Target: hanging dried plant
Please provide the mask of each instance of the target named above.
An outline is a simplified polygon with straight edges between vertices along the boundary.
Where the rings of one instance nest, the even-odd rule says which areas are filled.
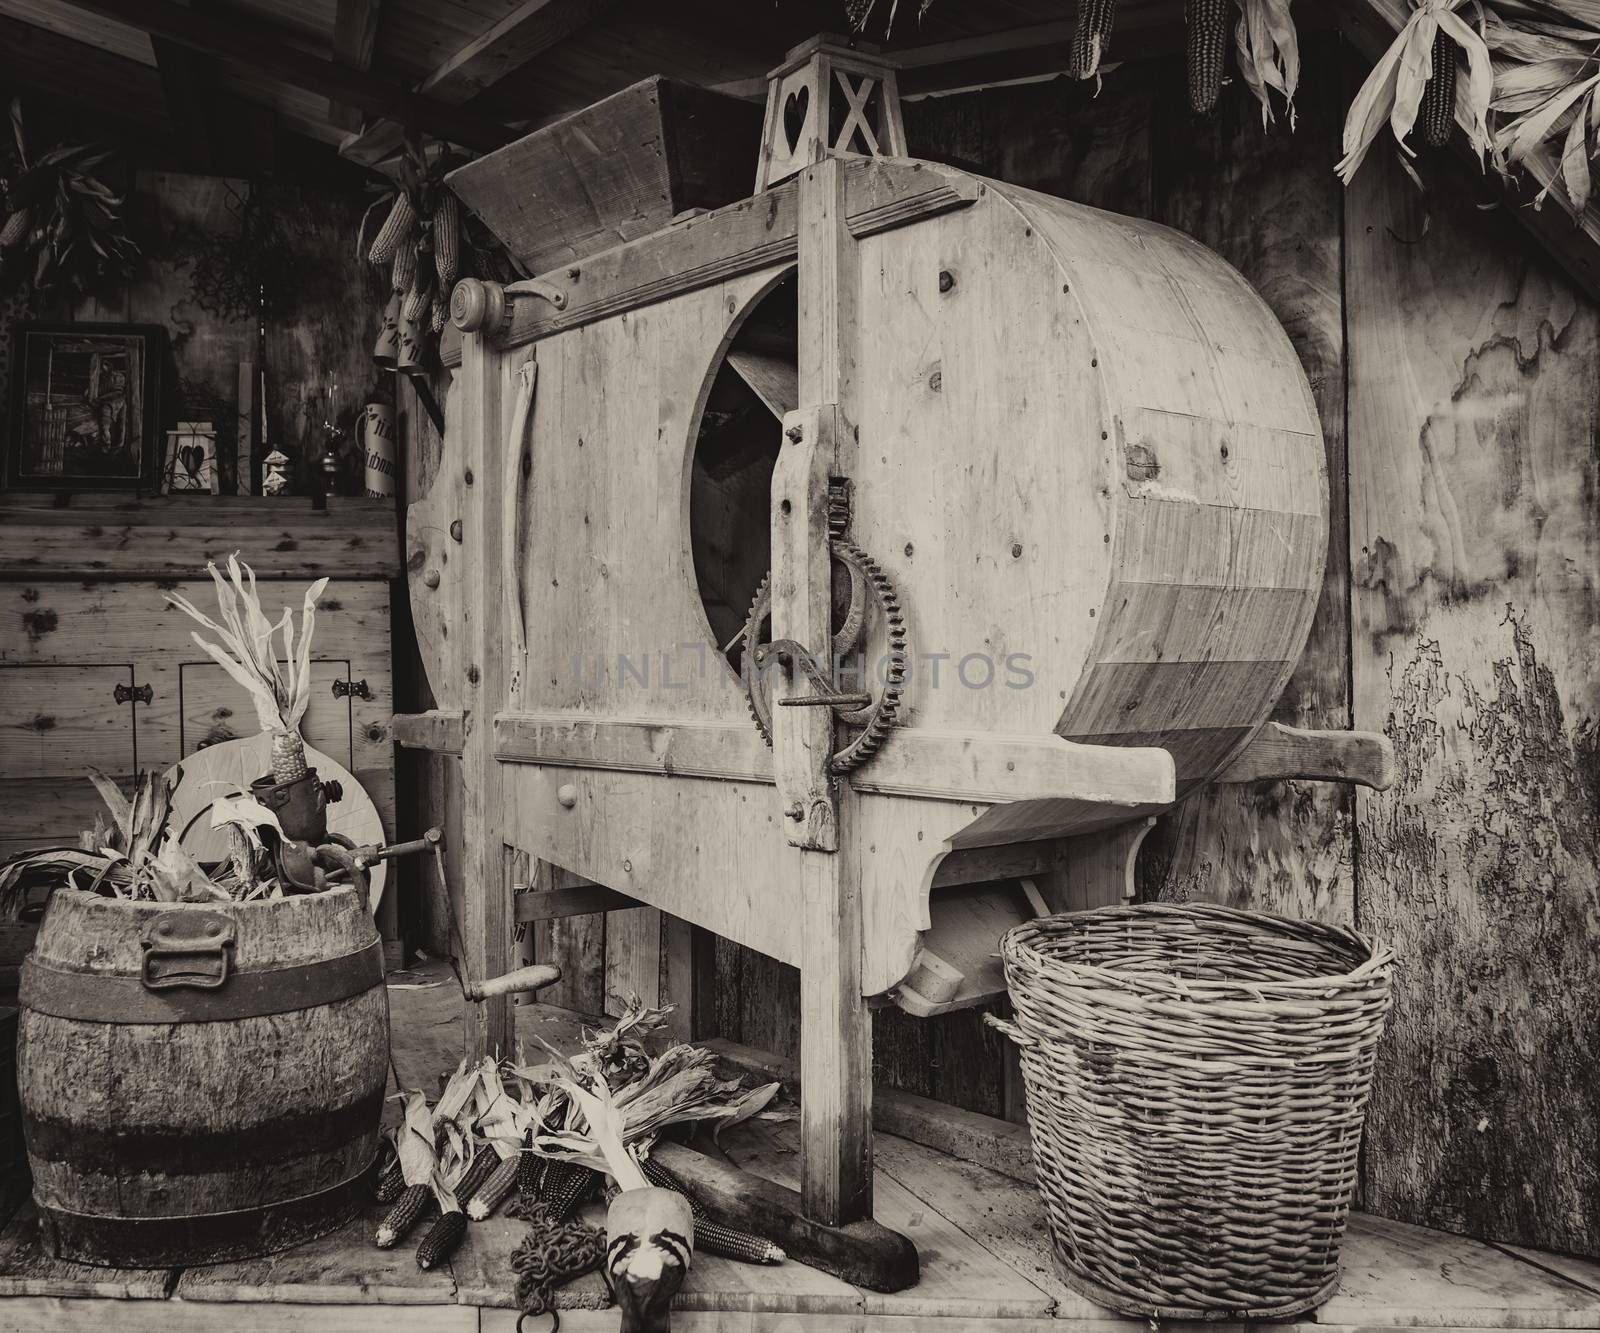
[[[132,274],[140,253],[128,232],[122,210],[127,200],[91,173],[111,157],[113,148],[96,145],[58,145],[35,157],[29,154],[20,99],[13,99],[9,107],[15,158],[0,181],[6,212],[0,227],[0,282],[7,290],[27,285],[37,293],[61,287],[85,293],[105,284],[122,281]]]
[[[1513,15],[1503,18],[1494,15],[1486,26],[1486,40],[1497,61],[1492,108],[1498,118],[1493,144],[1511,166],[1523,164],[1540,145],[1560,139],[1559,169],[1533,201],[1538,208],[1559,180],[1575,210],[1585,208],[1592,192],[1592,163],[1600,144],[1600,26],[1556,25]]]
[[[1235,42],[1240,75],[1260,104],[1264,126],[1274,120],[1271,93],[1276,91],[1284,100],[1291,128],[1295,125],[1294,98],[1298,87],[1300,64],[1296,27],[1290,12],[1290,0],[1239,0],[1242,11],[1235,30]]]
[[[863,32],[878,5],[878,0],[845,0],[844,7],[846,18],[851,31],[857,33]],[[899,9],[900,0],[889,0],[887,19],[882,36],[886,40],[892,32],[895,19]],[[924,17],[931,7],[933,0],[920,0],[917,10],[918,22]]]
[[[1436,35],[1443,31],[1466,56],[1468,77],[1464,94],[1457,94],[1456,109],[1465,112],[1468,141],[1482,163],[1486,154],[1494,154],[1497,166],[1500,159],[1487,127],[1495,79],[1485,38],[1455,11],[1470,6],[1481,12],[1474,0],[1422,0],[1359,91],[1347,114],[1343,142],[1344,155],[1335,170],[1347,185],[1387,122],[1406,157],[1415,155],[1407,140],[1416,124],[1433,67]]]

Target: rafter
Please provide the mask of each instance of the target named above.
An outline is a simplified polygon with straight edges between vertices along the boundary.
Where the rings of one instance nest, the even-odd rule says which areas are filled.
[[[156,37],[246,64],[273,78],[375,115],[393,118],[439,138],[477,149],[496,148],[512,137],[510,131],[494,121],[417,94],[366,71],[348,68],[285,43],[276,28],[233,10],[224,18],[183,8],[169,0],[69,0],[75,6],[142,29]]]
[[[168,115],[187,167],[203,172],[211,170],[216,164],[215,132],[220,128],[216,108],[217,73],[214,59],[208,55],[165,38],[152,36],[151,40]],[[187,7],[190,0],[174,0]]]
[[[516,8],[444,61],[418,87],[417,92],[436,102],[457,106],[469,101],[613,7],[618,0],[524,0]],[[397,124],[381,121],[360,134],[347,139],[339,151],[348,158],[372,165],[393,154],[402,138]]]
[[[338,0],[335,21],[333,45],[334,58],[341,65],[361,71],[370,70],[374,54],[381,10],[381,0]],[[328,118],[333,125],[346,130],[359,130],[363,120],[360,109],[330,97]]]
[[[1600,299],[1600,212],[1593,203],[1581,211],[1575,210],[1559,178],[1559,163],[1546,144],[1528,156],[1524,164],[1529,177],[1541,190],[1556,181],[1541,209],[1530,207],[1531,196],[1503,183],[1491,170],[1486,179],[1503,194],[1510,214],[1522,224],[1591,299]],[[1406,0],[1330,0],[1328,7],[1349,40],[1367,60],[1377,62],[1409,18],[1412,9]],[[1458,110],[1452,146],[1476,166],[1478,161],[1467,140]]]

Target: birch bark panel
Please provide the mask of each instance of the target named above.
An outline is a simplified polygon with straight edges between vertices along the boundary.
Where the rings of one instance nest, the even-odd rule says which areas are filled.
[[[1334,51],[1307,50],[1293,134],[1282,120],[1264,129],[1257,102],[1247,95],[1225,97],[1215,116],[1197,120],[1187,110],[1182,72],[1176,62],[1164,62],[1154,144],[1155,218],[1190,234],[1233,264],[1258,290],[1286,329],[1312,385],[1327,455],[1330,541],[1320,600],[1305,649],[1272,718],[1309,729],[1349,727],[1349,620],[1343,306],[1341,286],[1342,200],[1329,164],[1337,158],[1342,123],[1341,68]],[[1353,800],[1350,789],[1339,784],[1268,781],[1200,790],[1159,821],[1139,859],[1140,888],[1146,898],[1208,900],[1350,925],[1354,918]]]
[[[1600,377],[1600,317],[1529,244],[1503,211],[1480,211],[1478,183],[1450,160],[1422,162],[1427,193],[1417,193],[1387,151],[1373,154],[1347,194],[1354,725],[1384,729],[1395,745],[1399,778],[1388,793],[1360,793],[1357,806],[1358,927],[1398,952],[1396,996],[1368,1120],[1366,1204],[1383,1215],[1489,1239],[1593,1255],[1600,1251],[1600,1026],[1595,1017],[1600,958],[1600,702],[1596,408]]]

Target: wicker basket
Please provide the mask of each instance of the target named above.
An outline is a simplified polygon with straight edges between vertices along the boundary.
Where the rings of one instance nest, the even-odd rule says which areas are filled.
[[[1376,1049],[1389,1007],[1392,956],[1346,930],[1208,905],[1151,904],[1057,915],[1014,927],[1001,944],[1015,1021],[989,1020],[1019,1044],[1037,1175],[1057,1256],[1070,1285],[1113,1310],[1147,1317],[1233,1319],[1288,1316],[1319,1304],[1334,1292]]]

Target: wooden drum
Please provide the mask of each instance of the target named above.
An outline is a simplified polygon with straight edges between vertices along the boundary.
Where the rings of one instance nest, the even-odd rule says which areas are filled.
[[[45,1248],[56,1257],[100,1265],[150,1267],[229,1261],[283,1249],[336,1228],[355,1214],[376,1153],[388,1067],[388,1008],[381,940],[355,892],[345,889],[262,902],[202,904],[132,903],[64,888],[55,893],[21,978],[18,1075],[25,1133]]]

